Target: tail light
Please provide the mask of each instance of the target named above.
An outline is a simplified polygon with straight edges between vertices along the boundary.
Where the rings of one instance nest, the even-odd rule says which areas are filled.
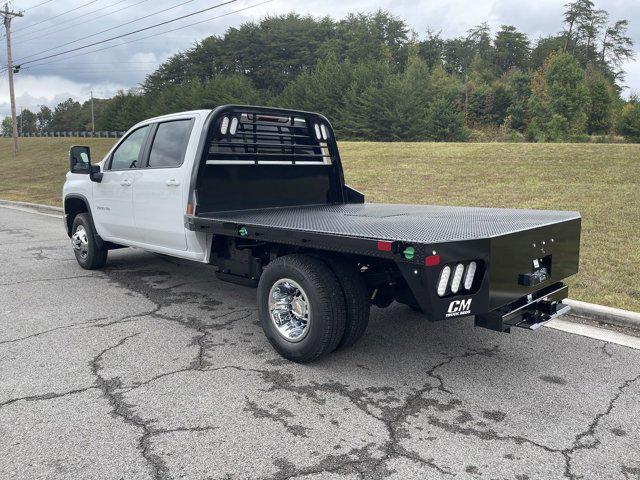
[[[470,290],[472,288],[476,270],[477,266],[476,262],[474,261],[473,261],[469,263],[465,277],[464,283],[464,287],[466,290]]]
[[[461,284],[464,271],[464,265],[460,263],[456,266],[451,284],[451,290],[453,294],[458,293]]]
[[[449,281],[451,273],[451,266],[445,266],[441,271],[438,283],[437,290],[438,295],[442,297],[445,295]]]
[[[445,265],[442,269],[438,278],[437,289],[438,296],[443,297],[448,293],[454,295],[463,293],[463,291],[468,292],[472,290],[474,286],[478,269],[478,261],[467,262],[461,262],[454,264]]]

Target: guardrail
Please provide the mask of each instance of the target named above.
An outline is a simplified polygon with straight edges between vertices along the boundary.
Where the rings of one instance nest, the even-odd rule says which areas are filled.
[[[70,137],[93,138],[119,138],[123,136],[125,132],[121,131],[98,131],[94,132],[88,131],[56,131],[54,132],[45,132],[23,133],[18,136],[22,138],[37,137]],[[0,137],[10,138],[12,135],[1,134]]]

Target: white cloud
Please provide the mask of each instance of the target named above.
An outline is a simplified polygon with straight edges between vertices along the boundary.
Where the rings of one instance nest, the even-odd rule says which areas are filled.
[[[69,98],[81,101],[86,100],[90,95],[90,91],[94,89],[94,95],[101,97],[111,96],[121,89],[126,88],[126,85],[107,82],[93,84],[89,82],[80,83],[55,75],[38,76],[30,75],[21,75],[15,83],[16,106],[36,110],[38,105],[47,105],[51,107]],[[0,85],[0,114],[10,114],[10,100],[6,78]]]

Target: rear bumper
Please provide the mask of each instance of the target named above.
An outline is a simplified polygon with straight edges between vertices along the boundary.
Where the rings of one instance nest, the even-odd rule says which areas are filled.
[[[483,315],[476,315],[474,325],[496,331],[508,333],[512,327],[521,327],[535,330],[554,318],[569,312],[571,308],[561,302],[568,297],[568,288],[562,281],[523,297],[509,304]]]
[[[434,321],[445,320],[461,316],[477,316],[477,325],[500,331],[508,331],[511,326],[531,324],[545,320],[543,314],[554,315],[564,307],[557,305],[567,296],[568,290],[563,282],[578,271],[580,239],[580,218],[567,221],[480,240],[434,245],[432,250],[440,256],[441,262],[434,266],[427,266],[422,271],[414,269],[399,262],[398,266],[417,303]],[[439,281],[444,267],[449,267],[451,273],[456,266],[463,265],[465,270],[472,260],[478,265],[471,288],[461,288],[454,294],[448,286],[442,295],[437,293]]]

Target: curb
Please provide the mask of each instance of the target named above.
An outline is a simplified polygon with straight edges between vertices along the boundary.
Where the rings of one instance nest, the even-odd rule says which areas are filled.
[[[595,321],[625,328],[640,329],[640,313],[625,310],[616,308],[599,305],[570,299],[566,299],[562,302],[567,305],[571,306],[571,312],[568,314]]]
[[[27,202],[15,201],[6,200],[0,199],[0,205],[14,208],[21,207],[25,209],[34,210],[39,213],[58,214],[64,213],[63,208],[59,207],[45,205]]]

